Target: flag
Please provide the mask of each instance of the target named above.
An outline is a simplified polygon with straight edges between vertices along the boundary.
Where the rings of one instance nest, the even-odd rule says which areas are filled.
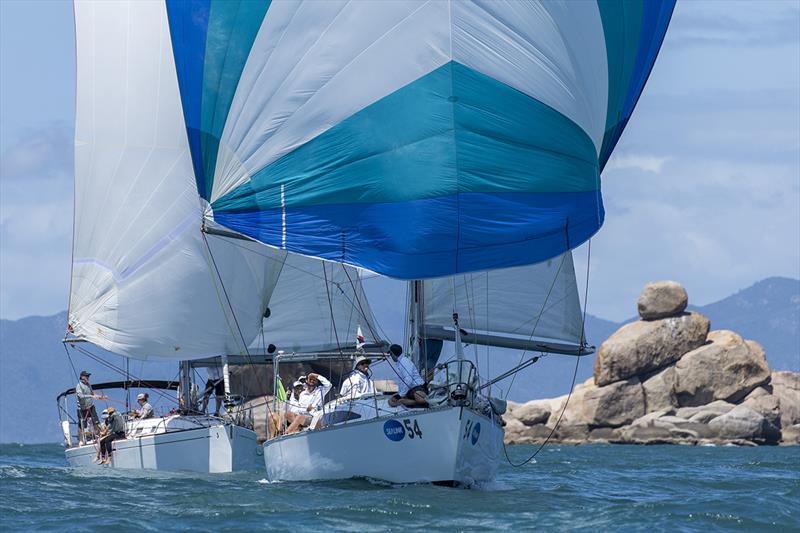
[[[282,380],[278,377],[276,380],[276,388],[275,386],[277,400],[284,402],[286,401],[286,394],[285,389],[282,383]]]
[[[356,348],[360,350],[364,348],[363,347],[365,343],[365,338],[362,332],[360,325],[359,325],[357,329],[357,339]]]

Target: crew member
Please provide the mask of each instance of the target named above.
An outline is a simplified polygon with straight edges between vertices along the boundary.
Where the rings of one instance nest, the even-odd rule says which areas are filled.
[[[213,390],[215,396],[215,410],[214,415],[219,417],[221,403],[225,393],[224,388],[224,383],[223,370],[221,365],[209,366],[207,371],[208,377],[205,387],[202,405],[202,409],[203,413],[207,413],[207,408],[210,396]]]
[[[140,393],[137,397],[137,402],[139,405],[139,409],[135,410],[134,413],[135,418],[142,419],[153,418],[153,408],[149,402],[149,393]]]
[[[398,392],[389,401],[389,405],[393,407],[399,405],[403,405],[407,407],[428,407],[427,394],[427,388],[424,381],[415,365],[408,356],[403,354],[402,348],[397,343],[390,346],[389,354],[393,363],[390,363],[399,379]]]
[[[101,464],[110,464],[112,457],[112,441],[120,439],[125,439],[126,435],[126,423],[121,414],[112,407],[108,407],[104,412],[108,434],[100,439]]]
[[[332,384],[324,377],[316,373],[308,373],[306,381],[306,388],[300,393],[298,401],[303,411],[295,417],[286,432],[288,434],[298,432],[302,426],[309,425],[313,417],[314,412],[322,407],[325,395],[332,389]]]
[[[85,436],[90,420],[95,433],[99,428],[99,420],[94,403],[95,399],[103,400],[108,398],[105,395],[95,395],[89,382],[91,373],[85,370],[80,373],[79,381],[75,387],[77,402],[77,410],[79,426],[79,444],[81,445],[86,441]]]
[[[375,389],[374,384],[369,374],[369,367],[372,361],[363,355],[360,355],[356,360],[353,370],[344,381],[340,390],[340,397],[345,398],[356,398],[368,394],[375,394]]]

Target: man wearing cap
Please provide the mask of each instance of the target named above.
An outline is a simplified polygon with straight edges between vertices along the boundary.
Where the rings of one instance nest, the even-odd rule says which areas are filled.
[[[390,346],[389,352],[392,362],[390,363],[399,379],[398,388],[398,393],[394,395],[389,401],[389,405],[393,407],[399,405],[403,405],[407,407],[426,407],[429,405],[427,399],[427,388],[425,382],[411,359],[403,353],[402,347],[396,344]]]
[[[375,394],[375,389],[374,384],[369,375],[369,367],[371,360],[363,355],[359,355],[355,362],[354,369],[351,373],[344,381],[340,390],[340,397],[353,399],[368,394]]]
[[[298,432],[302,426],[310,423],[314,412],[322,407],[323,402],[326,395],[332,388],[332,384],[324,377],[316,373],[309,373],[307,376],[305,390],[301,391],[299,397],[298,401],[302,410],[294,419],[286,431],[287,434]]]
[[[108,407],[103,412],[103,417],[106,421],[106,425],[109,433],[100,439],[100,451],[102,460],[100,464],[106,464],[110,463],[112,455],[112,441],[126,438],[126,423],[121,414],[112,407]]]
[[[79,441],[82,445],[84,441],[84,435],[88,427],[89,419],[91,421],[94,432],[99,428],[99,421],[94,404],[95,399],[103,400],[108,397],[94,394],[93,390],[89,382],[90,372],[85,370],[80,373],[80,377],[75,389],[77,401],[77,410],[79,426]]]
[[[137,402],[140,408],[134,411],[134,416],[139,419],[145,419],[153,417],[153,409],[149,401],[149,395],[146,393],[140,393],[137,397]]]
[[[300,403],[300,395],[305,389],[305,382],[298,380],[294,382],[293,387],[285,402],[285,412],[286,420],[291,424],[297,416],[305,416],[307,413]]]

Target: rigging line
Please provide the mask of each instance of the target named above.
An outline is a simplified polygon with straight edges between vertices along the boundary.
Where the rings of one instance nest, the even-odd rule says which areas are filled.
[[[367,325],[374,340],[375,340],[377,344],[380,340],[376,335],[372,327],[371,322],[367,317],[358,295],[358,291],[356,290],[355,285],[349,273],[344,265],[341,265],[353,289],[355,299],[358,306],[359,310]]]
[[[576,361],[571,383],[570,390],[564,403],[564,405],[554,426],[546,438],[530,457],[521,463],[515,464],[510,460],[505,442],[503,444],[504,452],[507,460],[512,467],[519,467],[523,466],[535,458],[538,453],[546,446],[557,429],[562,419],[574,391],[574,387],[582,354],[580,353],[584,348],[582,343],[579,353],[579,357],[576,357]],[[586,275],[584,297],[584,306],[581,333],[581,339],[583,339],[585,331],[586,310],[588,306],[589,271],[591,256],[591,239],[589,239],[587,254],[587,260]]]
[[[323,279],[321,276],[303,268],[301,268],[295,265],[286,264],[285,259],[278,259],[270,255],[244,245],[234,239],[229,239],[222,236],[217,236],[223,239],[226,244],[238,247],[249,252],[274,262],[283,264],[283,266],[299,271],[321,280]],[[255,241],[255,243],[268,248],[275,249],[275,248],[260,241]],[[296,255],[294,256],[306,257],[299,254],[295,254],[292,252],[287,252]],[[323,260],[318,260],[321,262],[328,262]]]
[[[322,264],[322,268],[325,281],[326,292],[332,324],[338,351],[342,355],[344,355],[341,346],[336,325],[334,316],[329,284],[327,276],[327,272],[326,267],[324,261]]]
[[[79,377],[72,360],[71,355],[67,347],[66,343],[62,343],[63,348],[64,347],[68,360],[73,372],[75,379],[79,381]]]
[[[215,261],[214,256],[207,239],[205,232],[201,232],[207,250],[224,295],[230,310],[233,319],[240,336],[244,349],[248,363],[255,378],[260,391],[262,390],[266,393],[268,389],[264,387],[259,376],[257,368],[253,361],[231,302],[226,289],[220,272]],[[267,404],[267,409],[268,415],[271,415],[271,410]],[[273,387],[275,388],[277,384],[273,382]],[[277,393],[277,390],[273,390],[273,394]]]
[[[542,306],[542,308],[536,320],[528,340],[530,342],[534,335],[542,316],[547,308],[547,303],[558,278],[566,257],[566,253],[562,255],[562,259],[555,274]],[[514,383],[517,374],[514,374],[503,399],[506,399]],[[521,364],[528,350],[527,347],[522,353],[518,365]]]
[[[98,363],[121,375],[124,374],[124,370],[107,361],[106,361],[99,356],[90,352],[79,346],[73,346],[74,349]],[[165,394],[161,390],[150,387],[150,383],[136,376],[132,376],[135,380],[145,386],[141,388],[147,388],[151,390],[155,393],[169,398],[170,396]],[[178,401],[173,399],[176,403]]]

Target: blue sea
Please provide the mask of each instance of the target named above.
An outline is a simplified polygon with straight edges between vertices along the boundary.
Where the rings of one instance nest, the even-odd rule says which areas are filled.
[[[16,445],[0,444],[0,530],[5,531],[252,531],[256,530],[341,531],[633,531],[800,531],[800,447],[763,447],[759,448],[670,446],[550,445],[534,461],[518,469],[504,463],[495,482],[478,489],[457,489],[426,485],[396,485],[364,480],[304,483],[268,483],[260,472],[219,475],[123,471],[97,467],[85,470],[68,468],[59,445]],[[509,446],[509,455],[516,463],[526,458],[536,449],[531,446]]]

